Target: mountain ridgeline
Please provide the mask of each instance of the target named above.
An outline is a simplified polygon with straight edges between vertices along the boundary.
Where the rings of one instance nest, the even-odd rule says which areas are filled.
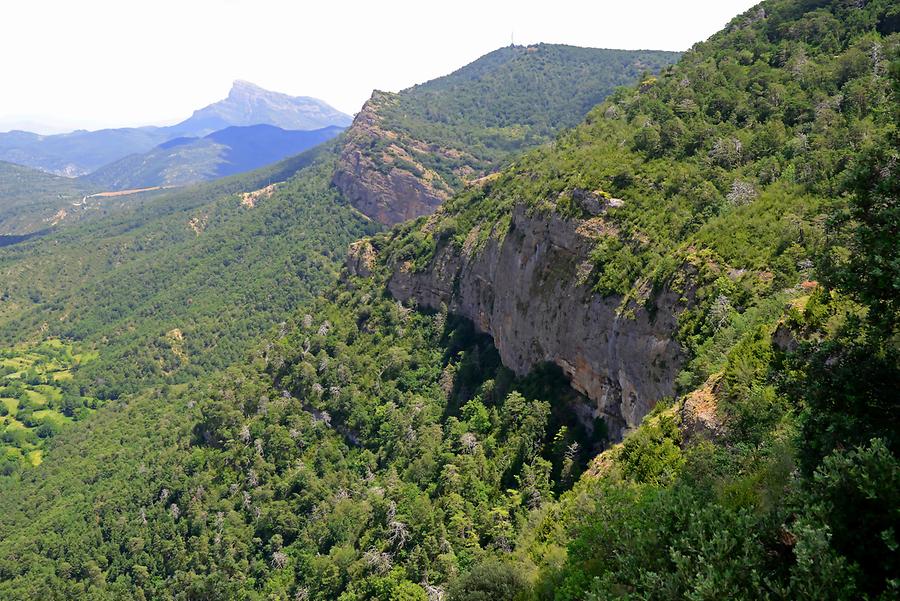
[[[105,166],[82,178],[84,184],[111,190],[118,190],[162,186],[177,186],[211,180],[256,169],[300,153],[340,134],[344,130],[336,125],[314,130],[286,130],[270,125],[228,126],[201,138],[182,137],[170,140],[145,153],[132,155]]]
[[[189,118],[174,126],[113,129],[45,136],[16,131],[0,134],[0,175],[3,179],[0,200],[0,234],[11,240],[45,233],[57,225],[65,226],[87,219],[95,219],[158,195],[155,189],[187,185],[245,172],[281,161],[335,137],[352,119],[315,98],[290,96],[268,91],[244,81],[236,81],[227,98],[197,111]],[[38,172],[32,173],[25,167],[67,177],[54,179]]]
[[[483,92],[496,66],[532,60],[557,47],[502,50],[447,78],[396,95],[375,94],[347,134],[278,166],[172,193],[104,219],[1,249],[0,333],[9,342],[60,336],[98,352],[72,373],[72,383],[58,386],[97,402],[50,439],[39,468],[3,467],[11,475],[0,485],[0,597],[296,600],[896,599],[900,571],[900,426],[895,393],[900,380],[897,232],[900,199],[900,12],[890,0],[765,0],[655,74],[638,73],[581,117],[497,114],[466,98],[467,89]],[[36,433],[39,411],[54,411],[51,384],[39,381],[61,365],[27,373],[24,347],[7,357],[17,402]],[[448,186],[439,204],[411,194],[422,216],[387,230],[360,215],[351,202],[384,223],[410,216],[392,191],[442,181]],[[517,129],[549,142],[523,153],[524,146],[488,145],[487,131]],[[512,98],[529,77],[497,76]],[[47,391],[49,409],[36,411],[30,391]],[[354,238],[339,278],[337,245]],[[559,97],[581,107],[577,94],[558,79]],[[236,357],[270,323],[267,337]],[[370,206],[352,194],[377,191]],[[9,434],[26,449],[26,434]]]
[[[68,203],[75,202],[81,199],[85,190],[71,179],[6,162],[0,162],[0,236],[22,235],[51,227],[55,214]]]
[[[376,91],[353,121],[332,180],[351,204],[379,223],[390,225],[433,212],[438,205],[471,182],[494,172],[518,153],[551,140],[556,133],[579,122],[587,112],[618,86],[628,84],[675,61],[681,55],[675,52],[603,50],[542,43],[531,47],[512,46],[494,51],[453,73],[394,94]]]
[[[233,85],[227,98],[195,111],[191,117],[173,126],[106,129],[95,131],[79,131],[48,136],[19,131],[0,133],[0,160],[14,163],[69,177],[85,175],[129,155],[143,153],[167,141],[180,137],[202,137],[227,127],[266,124],[288,130],[314,130],[332,126],[343,127],[349,125],[351,118],[318,99],[306,97],[295,97],[265,90],[248,82],[237,80]]]

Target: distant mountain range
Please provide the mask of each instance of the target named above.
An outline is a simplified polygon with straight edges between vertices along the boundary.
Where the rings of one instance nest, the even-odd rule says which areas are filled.
[[[266,90],[249,82],[236,79],[227,98],[196,111],[190,118],[173,127],[189,131],[213,131],[232,126],[245,126],[261,124],[269,124],[288,130],[312,130],[332,126],[349,126],[352,121],[350,116],[335,109],[323,101],[310,97],[294,97],[284,94]]]
[[[144,153],[130,155],[101,168],[81,179],[86,185],[108,189],[124,189],[157,186],[172,186],[200,182],[255,169],[304,151],[336,136],[343,131],[344,127],[332,126],[309,131],[283,129],[270,125],[256,125],[227,127],[203,137],[180,137],[165,142]]]
[[[172,139],[183,137],[198,138],[228,127],[267,124],[287,130],[315,130],[333,126],[342,127],[351,124],[352,118],[320,100],[308,97],[296,97],[269,91],[245,81],[235,81],[227,98],[196,111],[191,117],[173,126],[105,129],[94,131],[81,130],[58,135],[42,135],[21,131],[14,131],[0,134],[0,160],[36,168],[50,173],[72,177],[85,175],[130,155],[144,153]]]

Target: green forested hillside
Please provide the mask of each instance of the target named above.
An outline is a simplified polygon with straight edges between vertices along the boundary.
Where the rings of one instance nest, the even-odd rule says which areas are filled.
[[[145,189],[128,190],[120,194],[108,193],[109,188],[92,183],[82,178],[71,178],[54,175],[34,169],[0,161],[0,248],[45,235],[56,229],[79,223],[103,219],[125,209],[133,209],[165,192],[162,188],[154,185]]]
[[[626,51],[544,44],[532,46],[511,46],[497,50],[446,76],[394,93],[376,91],[358,114],[348,132],[333,180],[347,200],[367,216],[387,226],[433,212],[448,197],[471,183],[500,169],[517,154],[552,140],[558,132],[581,121],[590,108],[620,86],[632,84],[678,59],[679,53],[658,51]]]
[[[458,186],[460,169],[483,174],[509,155],[548,141],[561,129],[576,125],[588,111],[616,88],[639,79],[641,75],[654,73],[678,59],[681,53],[660,51],[621,51],[548,44],[513,46],[499,49],[448,75],[410,88],[398,94],[395,102],[387,103],[382,113],[384,128],[446,148],[456,149],[464,155],[457,158],[457,164],[428,164],[450,183]],[[412,149],[414,156],[422,154]]]
[[[38,472],[24,473],[17,491],[0,491],[4,505],[27,491],[41,499],[54,488],[68,501],[23,508],[4,518],[0,590],[15,597],[43,590],[69,595],[169,597],[178,587],[190,598],[234,598],[305,593],[315,598],[381,598],[400,590],[421,599],[420,580],[440,584],[483,557],[488,549],[510,549],[529,512],[576,479],[585,462],[572,446],[590,445],[583,432],[571,431],[550,412],[550,400],[562,404],[566,394],[557,374],[539,374],[519,381],[501,366],[489,341],[472,334],[471,326],[443,315],[423,316],[362,290],[355,296],[318,303],[291,325],[292,334],[262,348],[255,365],[229,371],[187,394],[169,388],[137,398],[125,407],[110,404],[90,423],[91,430],[59,438],[54,462]],[[56,559],[19,546],[18,541],[56,523],[44,542],[69,564],[64,576]],[[134,440],[101,467],[95,458],[112,450],[94,437]],[[102,496],[101,522],[119,514],[115,532],[101,533],[92,517]],[[15,548],[26,554],[20,562],[5,554]],[[71,482],[72,469],[81,474],[82,482]],[[84,579],[92,570],[98,580],[92,583]]]
[[[84,192],[75,180],[42,172],[34,169],[0,161],[0,241],[3,236],[21,235],[49,228],[59,210],[70,206],[70,203],[80,201]]]
[[[227,366],[241,357],[248,341],[279,322],[289,309],[329,283],[348,243],[373,230],[329,184],[336,156],[349,142],[343,138],[275,166],[212,183],[165,192],[128,210],[0,249],[0,340],[9,345],[56,335],[101,349],[100,358],[74,375],[85,394],[106,399],[158,382],[179,383]],[[674,59],[678,53],[604,51],[557,46],[503,49],[449,76],[417,88],[402,100],[408,114],[439,115],[466,130],[493,127],[504,120],[539,122],[542,135],[579,119],[593,94],[607,95],[615,82],[629,81],[641,70],[655,68]],[[539,92],[545,104],[551,89],[565,99],[548,114],[524,108]],[[491,101],[492,111],[474,111],[481,98],[501,92],[505,95]],[[243,194],[265,189],[257,201],[244,202]],[[434,133],[422,130],[416,133],[427,140]],[[268,185],[277,184],[270,197]]]
[[[23,346],[0,350],[0,474],[8,476],[25,463],[36,466],[41,463],[45,443],[74,420],[84,420],[98,404],[98,400],[82,396],[78,387],[72,381],[72,370],[92,359],[91,355],[81,353],[55,338],[36,346]]]
[[[898,245],[897,131],[900,60],[897,11],[890,3],[766,2],[734,20],[724,31],[689,51],[676,66],[612,97],[554,145],[523,157],[496,179],[451,200],[433,218],[396,229],[371,241],[383,260],[376,272],[382,278],[396,268],[425,271],[439,249],[455,248],[466,257],[481,251],[487,238],[511,235],[510,212],[518,204],[537,214],[585,220],[597,234],[587,276],[598,294],[641,299],[664,287],[694,288],[695,303],[679,317],[678,336],[690,359],[678,379],[681,396],[670,405],[661,404],[626,441],[599,456],[574,489],[532,515],[512,553],[495,553],[449,584],[450,598],[643,599],[722,598],[892,598],[897,595],[898,561],[895,530],[900,486],[895,392],[900,373],[897,339]]]
[[[498,178],[448,202],[431,236],[411,226],[403,257],[423,266],[442,237],[460,247],[476,225],[482,242],[489,234],[503,235],[511,206],[516,202],[574,217],[591,217],[580,197],[592,195],[605,204],[611,196],[620,200],[603,216],[609,231],[600,238],[594,257],[597,290],[606,293],[626,293],[642,275],[661,280],[673,269],[676,248],[705,248],[716,253],[716,262],[749,271],[773,271],[775,276],[749,285],[771,291],[798,277],[798,264],[810,260],[822,233],[821,215],[840,207],[851,159],[884,137],[891,124],[893,67],[898,47],[889,16],[878,18],[878,5],[863,9],[837,9],[839,18],[826,8],[807,11],[801,2],[788,2],[737,18],[726,30],[687,52],[679,63],[634,88],[621,90],[591,112],[585,123],[562,135],[555,144],[521,158]],[[827,37],[818,34],[826,24],[834,29]]]
[[[243,362],[219,374],[114,401],[53,439],[53,460],[0,483],[0,594],[3,598],[600,600],[605,599],[895,599],[900,593],[897,529],[900,504],[896,387],[900,379],[898,221],[900,145],[900,14],[889,0],[867,2],[770,0],[747,12],[658,77],[616,94],[551,146],[526,155],[490,182],[455,197],[435,216],[374,236],[365,278],[346,273],[332,292],[305,303]],[[510,212],[517,205],[538,216],[590,225],[597,240],[584,275],[601,298],[642,299],[664,287],[691,296],[674,332],[686,355],[677,397],[662,402],[619,444],[605,439],[602,421],[589,430],[571,418],[581,399],[554,368],[517,378],[501,364],[491,341],[443,308],[431,312],[390,298],[385,280],[397,269],[425,272],[441,247],[476,256],[488,237],[512,236]],[[328,166],[326,153],[306,169]]]
[[[277,324],[290,308],[313,294],[334,277],[336,261],[348,243],[369,230],[363,218],[353,213],[327,186],[332,149],[313,151],[272,168],[173,193],[140,208],[7,248],[0,252],[0,269],[4,274],[0,312],[0,335],[10,343],[52,335],[80,341],[101,351],[98,360],[75,373],[77,383],[93,396],[112,398],[157,382],[180,382],[226,366],[244,355],[247,342]],[[242,195],[263,190],[254,197]]]

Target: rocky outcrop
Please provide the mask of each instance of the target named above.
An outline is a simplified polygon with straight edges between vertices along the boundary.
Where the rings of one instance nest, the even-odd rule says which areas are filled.
[[[719,403],[718,398],[721,386],[721,374],[714,374],[703,385],[684,397],[679,404],[678,412],[681,419],[681,429],[685,442],[689,443],[698,440],[716,440],[722,438],[725,434],[725,425],[719,413]]]
[[[637,426],[658,400],[675,394],[675,379],[683,359],[682,350],[674,338],[677,316],[684,307],[683,295],[667,289],[657,293],[649,302],[625,301],[619,296],[603,297],[593,292],[589,283],[591,266],[587,258],[598,234],[611,230],[601,216],[585,220],[563,218],[556,214],[529,214],[522,205],[515,207],[509,229],[504,237],[493,236],[477,251],[468,243],[461,249],[448,243],[440,244],[430,265],[422,272],[413,272],[408,265],[398,267],[388,281],[389,291],[400,300],[414,299],[421,305],[436,308],[445,303],[450,311],[472,319],[477,329],[491,335],[505,365],[521,376],[543,362],[555,363],[570,377],[571,385],[593,402],[592,415],[605,418],[612,440]]]
[[[368,277],[372,274],[376,261],[376,253],[370,241],[366,239],[363,239],[350,244],[345,262],[348,269],[352,274],[362,277]]]
[[[431,146],[384,127],[378,109],[393,101],[394,94],[376,91],[357,116],[349,129],[331,181],[355,208],[372,219],[384,225],[392,225],[424,215],[432,214],[440,204],[450,196],[451,188],[437,173],[421,164],[415,155],[421,153],[451,153],[452,151]]]

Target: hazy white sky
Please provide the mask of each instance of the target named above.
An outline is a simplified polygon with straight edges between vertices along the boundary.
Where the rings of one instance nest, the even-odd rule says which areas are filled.
[[[316,2],[273,0],[5,0],[0,21],[0,131],[17,122],[35,121],[51,125],[88,128],[174,122],[187,117],[193,110],[226,96],[233,79],[245,79],[275,91],[318,97],[353,115],[374,89],[397,90],[445,74],[514,39],[517,44],[548,42],[607,48],[684,50],[723,27],[733,16],[757,3],[753,0],[546,0],[362,1],[320,0]]]

